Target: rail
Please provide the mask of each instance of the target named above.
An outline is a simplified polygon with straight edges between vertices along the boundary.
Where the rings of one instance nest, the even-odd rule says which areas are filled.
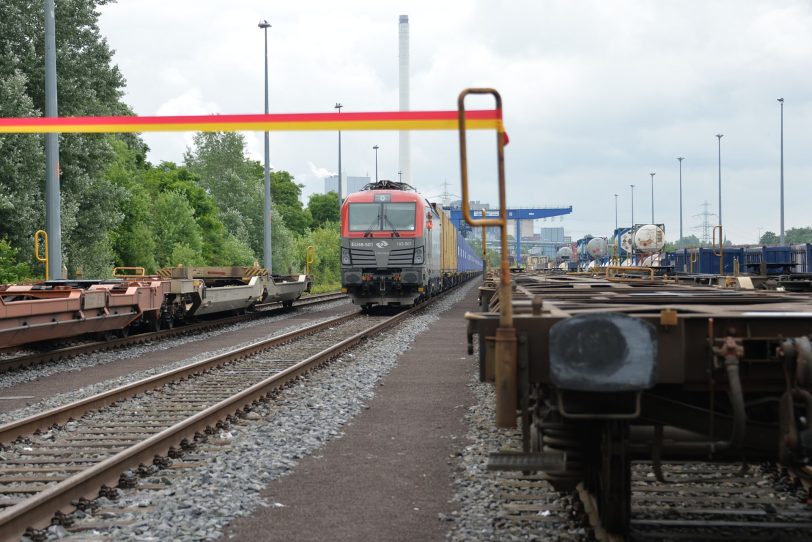
[[[372,335],[382,332],[427,307],[440,296],[420,305],[379,322],[227,398],[172,426],[165,429],[55,484],[10,508],[0,512],[0,540],[18,539],[29,527],[46,527],[56,511],[72,509],[74,501],[95,496],[102,486],[116,486],[122,472],[136,468],[142,463],[149,464],[157,457],[164,456],[185,440],[191,442],[196,434],[215,426],[223,420],[242,412],[254,402],[269,398],[273,392],[362,342]],[[277,337],[259,342],[136,382],[15,422],[0,426],[0,442],[6,442],[23,435],[80,417],[85,413],[160,387],[257,354],[272,347],[358,317],[359,312],[335,318]]]

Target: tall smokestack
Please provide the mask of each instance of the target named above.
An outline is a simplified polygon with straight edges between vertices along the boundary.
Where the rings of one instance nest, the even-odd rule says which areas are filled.
[[[410,110],[409,95],[409,28],[408,15],[400,15],[399,20],[399,107],[400,111],[406,111]],[[402,180],[407,183],[411,183],[410,166],[410,133],[407,131],[400,131],[399,136],[399,171],[402,172]]]

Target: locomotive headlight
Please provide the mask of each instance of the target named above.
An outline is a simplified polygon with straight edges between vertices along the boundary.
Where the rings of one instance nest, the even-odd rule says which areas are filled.
[[[347,265],[351,265],[350,250],[347,248],[342,248],[341,251],[341,263]]]
[[[417,264],[422,264],[424,260],[424,253],[422,245],[421,247],[416,247],[414,254],[414,263]]]

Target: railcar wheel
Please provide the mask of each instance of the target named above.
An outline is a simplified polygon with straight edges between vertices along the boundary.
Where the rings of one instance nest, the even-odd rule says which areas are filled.
[[[130,330],[129,326],[128,326],[116,331],[116,335],[121,338],[126,338],[129,336]]]
[[[601,454],[600,471],[598,475],[598,509],[602,525],[609,533],[626,537],[629,530],[631,515],[631,469],[627,446],[629,430],[628,423],[622,421],[612,420],[601,423]]]
[[[147,330],[150,332],[156,332],[160,331],[161,327],[161,321],[159,317],[149,316],[151,317],[147,317],[146,322]]]

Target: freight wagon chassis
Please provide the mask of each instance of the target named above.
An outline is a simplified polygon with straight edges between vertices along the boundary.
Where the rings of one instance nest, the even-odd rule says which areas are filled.
[[[713,461],[772,460],[797,469],[812,461],[812,340],[812,301],[802,297],[772,292],[735,292],[675,285],[616,284],[584,279],[541,280],[523,276],[511,302],[518,341],[516,406],[523,432],[524,454],[493,455],[490,467],[543,472],[559,490],[572,490],[577,484],[596,497],[596,506],[604,528],[622,536],[628,532],[630,516],[630,462],[635,459],[651,460],[658,480],[666,477],[660,462],[693,458]],[[469,313],[469,344],[478,335],[481,379],[494,378],[494,341],[499,318],[497,313]],[[499,307],[498,293],[491,306]]]

